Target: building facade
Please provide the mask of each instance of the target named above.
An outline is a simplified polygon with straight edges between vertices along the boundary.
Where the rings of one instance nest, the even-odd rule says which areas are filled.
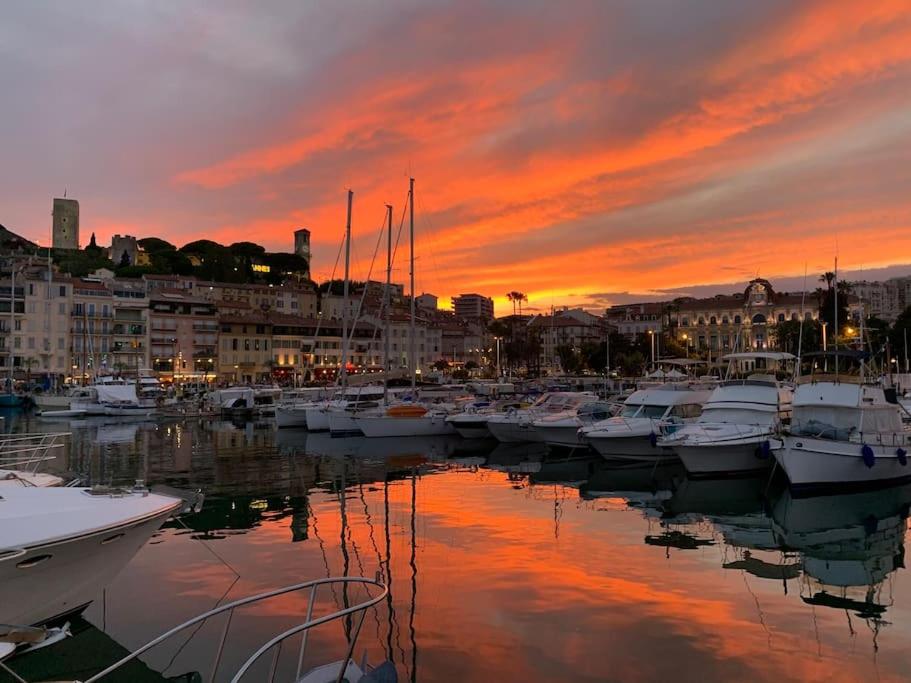
[[[149,293],[149,345],[152,369],[160,374],[162,379],[175,382],[188,381],[204,381],[213,378],[218,362],[218,308],[212,302],[192,296],[180,290],[159,289]]]
[[[775,349],[774,327],[777,323],[804,318],[808,320],[818,319],[818,303],[815,296],[798,293],[777,293],[768,280],[754,279],[742,293],[700,299],[688,298],[675,300],[671,314],[676,322],[675,337],[679,343],[689,349],[712,352],[722,352]]]
[[[494,319],[494,304],[492,299],[475,293],[469,293],[467,294],[462,294],[452,299],[453,310],[456,316],[461,318],[490,321]]]

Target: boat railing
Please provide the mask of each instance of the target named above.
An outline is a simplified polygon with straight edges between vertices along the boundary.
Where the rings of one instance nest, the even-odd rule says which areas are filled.
[[[276,635],[264,643],[244,661],[230,679],[231,683],[238,683],[264,655],[273,650],[267,677],[258,679],[273,682],[277,671],[283,642],[300,634],[300,644],[297,651],[295,682],[301,678],[309,631],[318,626],[360,613],[359,618],[352,628],[348,637],[347,651],[339,669],[336,683],[342,682],[351,660],[356,642],[368,610],[388,596],[388,587],[377,578],[373,579],[362,577],[330,577],[291,585],[240,599],[205,612],[170,629],[88,679],[83,683],[97,683],[148,651],[191,627],[201,628],[206,621],[218,615],[227,614],[208,681],[215,680],[223,655],[235,612],[238,608],[266,601],[276,597],[309,591],[304,621]],[[319,617],[314,616],[318,587],[325,586],[334,587],[347,584],[358,584],[366,589],[371,586],[380,589],[379,593],[355,604]]]
[[[679,429],[673,433],[668,433],[668,437],[680,439],[694,436],[713,439],[719,437],[718,433],[712,433],[724,430],[723,439],[765,436],[771,437],[777,435],[778,431],[775,425],[751,424],[745,424],[730,422],[698,422],[685,425],[685,432],[681,433]]]
[[[37,471],[42,463],[56,458],[59,451],[65,447],[65,439],[72,434],[66,431],[57,433],[37,433],[13,434],[0,436],[0,468],[9,469],[27,469],[32,472]]]

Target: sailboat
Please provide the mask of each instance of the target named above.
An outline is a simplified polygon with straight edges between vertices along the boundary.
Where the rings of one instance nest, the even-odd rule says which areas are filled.
[[[373,413],[357,417],[354,420],[364,435],[371,438],[385,437],[428,436],[456,434],[455,428],[446,419],[453,412],[442,406],[424,406],[411,402],[389,406],[381,413]],[[409,357],[409,371],[411,378],[411,397],[413,401],[417,394],[416,328],[414,249],[414,177],[409,182],[410,270],[410,289],[411,295]],[[391,229],[391,209],[390,211],[390,231]]]

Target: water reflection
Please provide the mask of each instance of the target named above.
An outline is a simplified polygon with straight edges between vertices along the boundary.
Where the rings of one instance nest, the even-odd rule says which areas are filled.
[[[911,597],[901,584],[911,485],[874,493],[796,499],[767,479],[689,480],[678,465],[613,466],[591,456],[549,454],[543,447],[464,442],[454,438],[338,439],[297,430],[275,431],[271,424],[188,421],[183,423],[83,424],[74,433],[67,457],[56,466],[93,482],[130,483],[137,478],[181,488],[202,488],[207,495],[204,510],[164,529],[108,591],[103,618],[100,601],[87,610],[86,619],[130,646],[219,601],[286,583],[339,574],[381,575],[392,588],[384,606],[369,615],[359,645],[373,662],[393,659],[403,680],[650,680],[655,678],[789,680],[811,678],[900,680],[911,667]],[[198,634],[171,663],[171,652],[146,662],[165,676],[197,670],[205,677],[218,632]],[[300,613],[290,603],[277,613],[257,617],[243,633],[253,643]],[[350,622],[314,641],[331,652],[339,649],[351,627]],[[340,589],[328,599],[341,606],[355,598]],[[873,637],[865,642],[857,623],[864,623]]]

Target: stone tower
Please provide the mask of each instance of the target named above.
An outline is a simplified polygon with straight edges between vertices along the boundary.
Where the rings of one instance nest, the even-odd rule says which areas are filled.
[[[301,227],[294,232],[294,253],[306,260],[307,264],[308,274],[311,260],[310,239],[310,230]]]
[[[78,200],[62,198],[53,198],[53,223],[52,246],[56,249],[79,249],[79,205]]]

